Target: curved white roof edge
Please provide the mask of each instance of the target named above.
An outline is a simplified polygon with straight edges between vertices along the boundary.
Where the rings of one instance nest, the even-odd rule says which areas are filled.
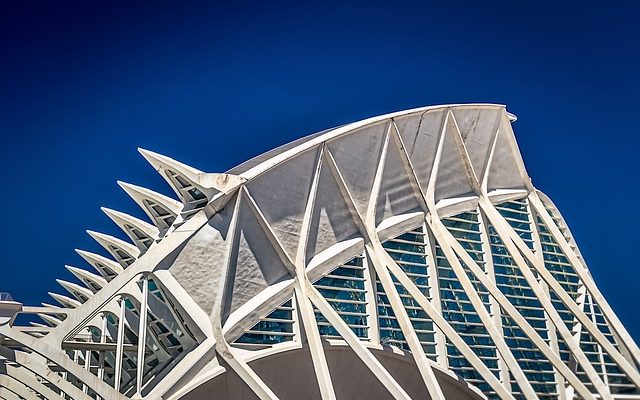
[[[246,179],[250,179],[264,172],[283,161],[312,147],[321,143],[335,138],[345,133],[373,124],[385,121],[389,119],[412,114],[451,108],[502,108],[506,109],[506,105],[487,103],[461,103],[457,104],[452,104],[425,106],[406,110],[398,111],[382,115],[370,117],[359,121],[321,131],[298,139],[256,156],[230,169],[226,172],[232,174],[236,173]],[[511,122],[515,122],[517,118],[513,113],[506,112]],[[245,171],[242,166],[249,166]]]

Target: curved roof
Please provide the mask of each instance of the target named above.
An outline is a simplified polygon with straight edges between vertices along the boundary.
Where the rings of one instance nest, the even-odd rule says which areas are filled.
[[[302,374],[315,377],[314,397],[332,399],[348,393],[331,360],[337,346],[349,350],[350,363],[362,362],[360,370],[390,397],[406,400],[415,389],[437,400],[444,399],[443,375],[464,381],[488,397],[532,399],[557,396],[566,390],[584,398],[614,399],[621,392],[638,398],[640,351],[596,287],[561,215],[549,199],[531,185],[510,124],[516,119],[500,104],[461,104],[418,108],[374,117],[307,136],[254,158],[224,173],[206,173],[145,149],[140,152],[174,189],[179,201],[134,185],[122,184],[152,223],[112,210],[104,210],[134,243],[92,233],[115,259],[81,251],[103,277],[70,266],[71,271],[91,290],[65,280],[59,283],[77,299],[51,294],[63,307],[29,307],[22,311],[39,315],[52,326],[18,327],[0,320],[0,355],[14,350],[13,359],[28,371],[8,369],[9,374],[45,397],[49,394],[29,373],[48,379],[57,392],[79,399],[94,393],[103,398],[159,397],[171,399],[208,392],[209,388],[240,379],[243,392],[270,399],[291,397],[285,381],[269,379],[270,368],[257,368],[293,355],[314,368]],[[379,351],[411,358],[412,374],[420,378],[419,386],[388,370]],[[0,380],[0,388],[14,381]]]
[[[339,135],[343,135],[360,128],[383,121],[395,118],[399,118],[417,114],[421,115],[426,112],[431,112],[448,109],[465,110],[479,110],[487,108],[505,108],[504,105],[485,103],[478,103],[474,104],[458,104],[427,106],[410,109],[372,117],[359,121],[323,130],[319,132],[305,136],[275,148],[252,158],[228,170],[227,173],[239,175],[248,173],[252,169],[261,164],[267,163],[278,156],[283,157],[290,157],[299,152],[303,151],[318,142],[330,140]],[[507,112],[508,119],[512,122],[516,121],[516,116]]]

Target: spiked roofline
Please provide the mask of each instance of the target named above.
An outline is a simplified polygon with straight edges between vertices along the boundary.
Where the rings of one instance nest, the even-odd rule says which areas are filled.
[[[90,389],[103,398],[121,399],[146,395],[178,398],[226,369],[217,369],[222,363],[233,371],[257,397],[276,399],[276,394],[249,362],[306,346],[313,360],[315,377],[323,399],[337,397],[325,356],[326,326],[333,328],[339,345],[353,351],[393,398],[407,398],[407,392],[371,351],[382,347],[379,298],[370,293],[384,293],[409,353],[394,349],[416,365],[420,382],[433,400],[443,400],[442,373],[454,377],[446,350],[451,344],[496,396],[513,400],[512,385],[516,385],[527,400],[537,399],[539,387],[505,338],[507,321],[519,329],[553,371],[560,400],[576,395],[613,400],[615,396],[582,347],[581,334],[569,330],[555,306],[561,300],[577,322],[574,328],[587,333],[603,357],[607,355],[630,382],[640,387],[640,351],[597,289],[568,229],[561,231],[553,218],[561,218],[553,205],[531,185],[510,126],[515,119],[502,105],[469,104],[425,107],[375,117],[311,135],[254,158],[222,174],[203,172],[148,150],[138,150],[171,186],[181,202],[137,185],[118,182],[155,225],[112,209],[102,209],[135,244],[98,232],[86,231],[118,261],[81,250],[76,251],[104,277],[76,267],[66,268],[90,289],[71,282],[57,280],[74,298],[50,293],[63,307],[31,308],[54,328],[33,333],[46,336],[47,349],[8,327],[0,326],[0,333],[39,353],[80,380],[85,393],[61,379],[55,382],[71,398],[82,398]],[[421,229],[423,252],[431,264],[422,266],[438,270],[438,260],[445,259],[474,312],[498,359],[500,378],[443,314],[437,276],[425,275],[432,300],[428,298],[414,277],[384,244],[416,229]],[[499,239],[545,316],[546,338],[533,326],[528,312],[507,296],[489,269],[494,268],[491,257],[480,262],[460,244],[444,221],[458,229],[469,221],[458,216],[475,212],[483,254],[490,254]],[[345,279],[331,271],[355,258],[363,259],[368,337],[364,340],[324,293],[332,288],[316,283],[323,277]],[[76,335],[96,326],[114,342],[114,385],[109,387],[90,370],[80,368],[58,350],[77,344]],[[556,242],[554,251],[561,252],[581,283],[582,296],[575,300],[547,268],[540,242],[543,233]],[[278,310],[291,308],[291,340],[250,351],[238,341],[244,334],[257,335],[261,326],[284,323],[270,314]],[[540,233],[532,226],[531,239],[539,247],[532,249],[496,205],[516,200],[525,202],[531,227],[535,217],[549,232]],[[433,325],[438,359],[430,359],[405,303],[407,298]],[[125,325],[129,336],[137,334],[136,360],[143,360],[127,378],[131,386],[121,392],[123,364],[132,351],[124,337]],[[215,362],[210,371],[197,373],[186,387],[176,386],[191,367],[195,368],[204,354],[210,354]],[[560,357],[557,345],[562,341],[585,376],[580,378]],[[175,372],[150,380],[145,374],[155,364]],[[600,311],[613,340],[596,324],[596,308]],[[109,246],[120,249],[135,259],[129,266]],[[489,313],[477,285],[482,285],[495,316]],[[117,327],[109,326],[106,315],[117,316]],[[482,112],[493,118],[479,124]],[[84,358],[85,365],[94,366],[90,358]],[[551,290],[559,300],[549,300]],[[368,178],[372,186],[361,185]]]

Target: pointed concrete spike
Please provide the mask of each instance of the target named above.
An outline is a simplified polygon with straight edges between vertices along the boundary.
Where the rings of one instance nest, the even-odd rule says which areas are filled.
[[[119,181],[117,182],[143,210],[159,230],[163,234],[169,230],[173,222],[169,223],[166,219],[166,215],[172,215],[175,220],[182,212],[184,208],[184,204],[178,201],[158,193],[142,187]],[[159,214],[155,207],[161,208],[163,211]],[[149,205],[149,202],[155,203],[156,207]]]
[[[79,249],[75,249],[75,252],[79,255],[88,263],[101,273],[100,274],[104,276],[105,274],[101,265],[111,270],[117,274],[120,274],[123,270],[121,265],[115,261],[98,254]]]
[[[145,252],[149,247],[142,243],[142,239],[138,238],[131,230],[127,228],[127,225],[133,226],[153,241],[158,240],[160,232],[158,228],[146,222],[127,214],[104,207],[101,207],[102,211],[119,226],[136,245],[140,250],[141,252]]]
[[[178,216],[181,213],[183,206],[181,202],[146,188],[132,184],[120,181],[117,183],[139,204],[144,208],[146,207],[141,202],[146,199],[151,200],[161,205],[171,212]]]
[[[89,298],[93,297],[93,293],[88,289],[77,284],[60,279],[56,279],[56,282],[60,285],[77,299],[82,302],[86,301],[84,300],[77,295],[81,294]]]
[[[48,292],[49,296],[51,297],[63,306],[70,308],[75,308],[81,305],[82,304],[78,301],[67,296],[62,295],[54,292]]]
[[[40,317],[40,318],[51,326],[57,326],[62,322],[61,320],[50,315],[38,313],[38,317]]]
[[[77,278],[84,283],[85,279],[96,284],[100,287],[104,287],[107,283],[105,279],[97,275],[83,269],[67,265],[64,267],[70,272]],[[90,286],[89,289],[94,293],[94,288],[93,290]]]
[[[103,247],[108,251],[110,251],[108,246],[111,245],[122,250],[126,253],[133,258],[137,258],[140,253],[139,249],[134,245],[130,243],[116,237],[106,234],[90,230],[85,231]]]
[[[205,193],[209,197],[218,192],[228,192],[242,183],[245,179],[237,175],[221,173],[205,173],[201,171],[163,155],[147,150],[138,148],[139,151],[156,170],[165,169],[170,169],[182,175],[188,180]]]
[[[198,180],[197,176],[204,172],[171,158],[149,150],[138,148],[138,150],[141,154],[156,170],[163,169],[171,169],[184,175],[187,179],[191,180],[196,184]]]
[[[54,309],[59,310],[64,309],[68,309],[68,307],[54,305],[49,303],[43,302],[41,302],[42,307]]]
[[[184,187],[176,182],[175,178],[171,177],[169,171],[173,174],[177,174],[191,185],[204,193],[211,192],[211,190],[206,189],[198,184],[198,177],[203,174],[202,172],[180,163],[168,157],[158,154],[154,152],[138,148],[138,150],[143,156],[155,169],[169,185],[176,194],[185,205],[189,203],[191,199],[185,196]]]
[[[150,237],[157,239],[159,232],[157,228],[151,224],[135,217],[128,215],[128,214],[104,207],[101,207],[101,210],[111,219],[119,226],[122,227],[122,223],[126,223],[130,224],[139,229],[145,233]]]

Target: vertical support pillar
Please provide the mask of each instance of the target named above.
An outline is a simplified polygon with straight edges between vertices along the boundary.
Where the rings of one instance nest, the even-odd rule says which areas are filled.
[[[80,351],[78,350],[73,350],[73,359],[74,363],[79,364],[80,364]],[[83,386],[84,388],[84,385]]]
[[[99,379],[104,380],[104,373],[105,355],[105,351],[101,350],[99,353],[99,361],[97,375]],[[102,314],[102,317],[100,343],[102,344],[106,343],[107,335],[106,337],[107,323],[107,319],[106,315]]]
[[[137,379],[136,381],[137,389],[136,393],[141,394],[142,386],[142,380],[144,373],[146,342],[148,304],[148,275],[144,274],[142,278],[142,293],[140,317],[139,323],[138,338],[137,361]]]
[[[100,350],[98,353],[98,364],[97,375],[100,380],[104,381],[104,376],[105,354],[106,350]],[[107,318],[105,314],[101,314],[101,328],[100,343],[102,344],[106,343]],[[98,396],[98,400],[102,399]]]
[[[124,296],[121,296],[120,303],[120,310],[118,324],[118,328],[116,348],[115,373],[114,384],[114,388],[119,391],[120,390],[123,356],[125,317],[126,305]]]
[[[88,350],[84,352],[84,369],[90,371],[91,363],[92,351]],[[88,386],[85,384],[83,384],[83,393],[87,394],[88,392]]]

